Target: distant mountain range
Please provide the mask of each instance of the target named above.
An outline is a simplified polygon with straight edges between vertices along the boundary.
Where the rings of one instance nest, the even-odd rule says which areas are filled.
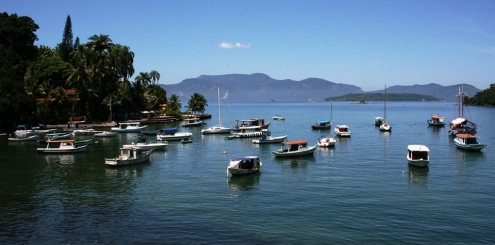
[[[310,78],[298,81],[288,79],[284,80],[277,80],[261,73],[256,73],[252,74],[203,75],[196,78],[186,79],[177,84],[159,85],[167,91],[167,96],[174,94],[178,95],[183,103],[188,101],[191,95],[198,93],[204,96],[209,102],[217,100],[217,87],[220,86],[222,92],[222,96],[232,102],[247,102],[280,101],[288,102],[293,101],[307,101],[311,99],[318,101],[322,101],[329,97],[335,97],[353,93],[383,93],[383,90],[364,92],[360,87],[352,85],[332,82],[323,79],[315,78]],[[387,93],[414,93],[433,96],[442,100],[455,101],[458,90],[461,85],[444,86],[431,83],[433,84],[406,86],[392,86],[387,88]],[[480,90],[470,85],[464,85],[464,90],[470,97]]]

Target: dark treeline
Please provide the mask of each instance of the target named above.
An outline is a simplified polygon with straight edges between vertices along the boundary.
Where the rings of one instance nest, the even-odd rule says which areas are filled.
[[[114,43],[110,37],[102,34],[90,36],[85,43],[81,43],[78,37],[74,42],[70,15],[67,18],[61,41],[55,48],[34,44],[38,39],[35,33],[40,27],[29,17],[0,13],[0,129],[12,129],[17,124],[33,125],[37,124],[64,123],[72,116],[86,116],[89,121],[95,122],[113,120],[126,120],[129,115],[136,115],[143,110],[153,110],[158,113],[164,113],[180,118],[182,105],[178,96],[173,95],[168,98],[165,90],[157,85],[161,75],[156,71],[141,72],[130,81],[135,72],[133,65],[135,55],[128,46]],[[202,95],[195,93],[189,100],[187,110],[194,112],[203,112],[208,103]],[[163,103],[167,103],[166,109],[160,109]]]
[[[473,105],[482,105],[495,106],[495,84],[491,84],[489,89],[484,90],[477,93],[471,98],[466,97],[464,101],[466,104]]]

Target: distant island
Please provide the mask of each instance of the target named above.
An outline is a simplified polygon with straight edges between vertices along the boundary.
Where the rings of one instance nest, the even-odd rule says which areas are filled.
[[[361,102],[368,101],[385,101],[385,94],[379,93],[352,93],[336,97],[330,97],[325,99],[325,101],[363,101]],[[425,95],[410,93],[387,93],[387,101],[440,101],[440,99],[429,95]]]

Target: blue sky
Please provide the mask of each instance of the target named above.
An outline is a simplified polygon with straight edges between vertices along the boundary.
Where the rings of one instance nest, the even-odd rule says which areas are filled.
[[[36,44],[54,47],[61,42],[66,19],[70,14],[74,39],[79,36],[81,43],[87,42],[87,38],[95,34],[109,35],[113,42],[128,46],[135,54],[134,64],[136,73],[157,70],[161,75],[160,84],[173,84],[202,75],[243,74],[264,73],[275,79],[288,79],[299,80],[314,77],[361,87],[364,91],[379,90],[385,86],[437,83],[445,86],[463,83],[471,84],[480,89],[485,89],[495,82],[495,1],[491,0],[416,0],[412,1],[394,0],[316,0],[282,1],[260,0],[239,1],[203,0],[92,1],[61,1],[56,0],[38,1],[2,0],[0,11],[30,17],[41,27],[36,33],[39,39]]]

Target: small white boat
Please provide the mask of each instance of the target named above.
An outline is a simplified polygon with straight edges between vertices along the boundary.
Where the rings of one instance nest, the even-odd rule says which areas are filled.
[[[119,132],[104,131],[103,132],[94,134],[95,137],[116,137],[118,133]]]
[[[279,114],[276,115],[272,117],[274,121],[275,120],[285,120],[285,118]]]
[[[389,124],[385,122],[381,124],[380,127],[380,131],[384,131],[389,132],[392,130],[392,126]]]
[[[253,140],[251,141],[255,144],[265,144],[276,143],[280,143],[286,140],[287,136],[288,135],[274,137],[272,136],[270,131],[267,130],[263,132],[262,136],[258,139]]]
[[[457,134],[454,139],[454,142],[459,149],[473,151],[480,151],[485,148],[488,144],[483,144],[478,142],[478,140],[479,136],[477,136],[469,134]]]
[[[336,135],[336,136],[343,137],[351,137],[351,131],[350,131],[348,126],[346,125],[336,125],[335,129],[334,127],[334,131]]]
[[[230,160],[229,165],[227,168],[227,174],[236,175],[243,175],[258,172],[262,166],[262,162],[260,161],[259,157],[255,156],[246,156],[244,157],[237,157],[233,159]]]
[[[73,130],[72,133],[74,135],[95,135],[95,134],[103,132],[104,131],[97,131],[92,128],[87,128],[89,129],[81,129]]]
[[[188,119],[184,119],[184,124],[183,122],[182,127],[199,127],[203,125],[204,124],[203,121],[202,121],[198,118],[190,118]]]
[[[32,136],[18,137],[10,137],[9,136],[8,141],[35,141],[39,138],[38,137],[37,135],[30,135]]]
[[[324,135],[322,135],[319,139],[318,137],[317,143],[320,148],[325,148],[330,147],[335,145],[336,141],[336,139],[332,137],[327,137]]]
[[[179,132],[178,133],[177,128],[165,128],[161,130],[160,131],[156,136],[158,141],[179,141],[183,139],[187,139],[191,137],[192,137],[192,133],[188,132]]]
[[[122,122],[120,123],[119,123],[118,127],[112,127],[111,130],[112,132],[131,133],[141,132],[142,130],[146,128],[146,125],[141,127],[139,122]]]
[[[384,103],[384,115],[383,122],[379,127],[380,131],[384,131],[389,132],[392,130],[392,126],[388,123],[386,121],[386,104],[387,100],[386,85],[384,91],[385,96]]]
[[[55,129],[42,129],[39,127],[32,127],[32,129],[30,130],[28,130],[27,134],[30,135],[41,135],[49,133],[53,133],[57,130]]]
[[[141,135],[136,143],[132,142],[131,144],[126,144],[122,146],[125,148],[135,148],[143,150],[147,150],[154,149],[152,150],[159,149],[165,149],[165,147],[169,144],[165,141],[159,142],[148,142],[146,141],[146,137],[145,135]]]
[[[431,126],[443,127],[445,124],[444,119],[445,118],[438,115],[433,115],[432,114],[431,119],[427,120],[428,125]]]
[[[281,145],[282,143],[281,149],[272,152],[275,156],[276,157],[291,157],[307,155],[311,155],[315,152],[316,148],[317,145],[307,147],[307,140],[293,140],[295,141],[290,141],[282,142]]]
[[[232,130],[232,128],[225,127],[221,125],[217,125],[210,127],[206,129],[201,130],[201,133],[204,134],[219,134],[230,133]]]
[[[118,157],[112,158],[105,158],[105,164],[115,166],[121,166],[137,164],[147,162],[149,161],[152,150],[143,151],[142,149],[138,149],[133,147],[122,147],[120,150],[120,154]]]
[[[51,140],[47,141],[47,146],[44,148],[37,148],[38,153],[75,153],[82,152],[86,151],[87,144],[85,145],[77,146],[74,144],[74,140]]]
[[[409,164],[412,165],[419,167],[427,167],[430,159],[429,156],[429,148],[423,145],[408,145],[408,149],[407,158]]]
[[[70,133],[48,133],[50,134],[45,134],[45,139],[48,140],[56,140],[65,139],[69,139],[71,135]]]

